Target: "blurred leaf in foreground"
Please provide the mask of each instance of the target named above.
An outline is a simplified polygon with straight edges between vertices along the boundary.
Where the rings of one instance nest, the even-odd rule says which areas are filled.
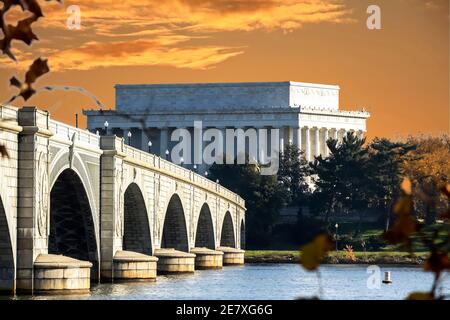
[[[320,234],[311,242],[303,246],[301,253],[300,262],[303,267],[309,271],[313,271],[317,269],[324,258],[328,252],[333,249],[333,242],[330,236],[326,234]]]
[[[397,216],[397,218],[392,228],[384,234],[384,239],[388,241],[389,243],[394,244],[405,243],[403,244],[409,245],[410,241],[410,236],[416,232],[418,228],[417,222],[413,216],[413,203],[411,187],[411,181],[406,177],[401,185],[402,195],[395,205],[394,211]]]
[[[429,292],[412,292],[407,298],[407,300],[434,300],[434,296]]]
[[[37,58],[32,64],[29,68],[30,69],[26,72],[24,84],[15,77],[10,78],[10,84],[20,89],[19,96],[22,96],[25,101],[29,99],[33,95],[36,93],[32,86],[35,81],[40,77],[50,71],[46,59]]]
[[[0,156],[3,157],[9,158],[9,155],[5,145],[0,145]]]

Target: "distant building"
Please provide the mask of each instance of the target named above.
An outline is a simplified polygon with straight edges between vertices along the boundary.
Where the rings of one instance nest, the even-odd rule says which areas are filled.
[[[340,111],[339,106],[339,86],[294,82],[282,82],[180,84],[116,85],[116,110],[101,112],[97,110],[85,110],[89,130],[103,132],[105,120],[109,123],[108,131],[126,139],[131,131],[130,144],[147,151],[149,138],[151,142],[151,152],[162,156],[178,142],[170,142],[171,132],[178,128],[188,128],[192,131],[194,122],[201,120],[204,128],[218,128],[222,130],[229,128],[280,128],[280,151],[288,143],[292,143],[304,150],[307,159],[312,160],[314,156],[321,154],[325,156],[329,153],[325,141],[330,137],[341,139],[346,132],[353,131],[362,136],[366,131],[366,121],[370,114],[365,111]],[[145,118],[145,124],[150,130],[150,137],[145,136],[138,118]],[[123,117],[124,113],[132,118]]]

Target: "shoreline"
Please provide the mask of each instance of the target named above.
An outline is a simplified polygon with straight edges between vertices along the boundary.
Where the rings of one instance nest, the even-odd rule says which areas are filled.
[[[328,256],[324,259],[323,264],[335,265],[344,264],[366,265],[370,264],[391,265],[422,265],[424,262],[426,257],[426,253],[417,253],[412,256],[407,253],[399,252],[354,252],[355,256],[354,259],[350,258],[345,252],[340,251],[338,252],[330,252]],[[286,263],[295,264],[300,263],[300,253],[297,251],[254,251],[250,250],[245,252],[245,264],[277,264]]]

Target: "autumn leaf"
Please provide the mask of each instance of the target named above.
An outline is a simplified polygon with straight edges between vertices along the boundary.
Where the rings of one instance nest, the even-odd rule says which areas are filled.
[[[411,195],[412,193],[412,184],[410,179],[408,178],[404,178],[401,185],[401,190],[407,195]]]
[[[432,293],[428,292],[412,292],[407,298],[407,300],[434,300],[434,296]]]
[[[17,40],[22,41],[28,45],[30,45],[33,40],[38,40],[37,36],[33,33],[31,25],[44,15],[37,0],[2,0],[3,6],[0,11],[0,27],[3,33],[3,39],[0,39],[0,49],[4,55],[5,54],[15,61],[17,60],[11,50],[11,44],[13,40]],[[32,15],[22,20],[18,21],[17,26],[9,25],[11,24],[6,25],[4,17],[6,14],[13,6],[20,6],[23,11],[28,11],[32,13]],[[62,2],[59,0],[55,0],[60,3]],[[50,1],[52,0],[45,0]]]
[[[447,253],[442,253],[434,251],[430,255],[425,262],[424,267],[424,271],[430,271],[439,274],[443,271],[446,270],[450,270],[450,261],[449,257]]]
[[[22,41],[28,45],[30,45],[31,44],[33,40],[38,40],[38,38],[33,32],[31,26],[32,23],[36,21],[36,19],[33,15],[32,17],[26,18],[18,22],[17,26],[14,26],[8,25],[8,28],[7,28],[9,36],[12,40],[18,40]]]
[[[441,189],[440,189],[443,194],[450,200],[450,184],[446,184],[446,185],[441,187]]]
[[[19,88],[20,91],[18,96],[22,96],[25,101],[29,99],[33,95],[37,92],[33,89],[32,84],[41,76],[49,72],[49,68],[47,64],[47,59],[44,60],[38,57],[32,64],[29,68],[30,69],[26,72],[24,84],[15,77],[10,78],[10,85]]]
[[[3,157],[9,158],[9,155],[5,145],[0,145],[0,156]]]
[[[309,271],[312,271],[318,268],[324,257],[326,256],[327,252],[333,249],[333,243],[329,235],[325,234],[320,234],[311,242],[302,247],[301,254],[300,262],[303,267]]]
[[[383,238],[387,241],[392,244],[396,244],[403,243],[410,244],[410,236],[416,232],[418,228],[417,222],[413,216],[413,207],[412,190],[411,181],[406,177],[401,184],[402,195],[395,205],[393,211],[398,216],[391,229],[384,233]]]

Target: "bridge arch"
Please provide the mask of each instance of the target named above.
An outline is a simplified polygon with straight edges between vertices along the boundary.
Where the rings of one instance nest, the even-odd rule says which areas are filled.
[[[124,195],[124,226],[123,245],[123,249],[148,255],[152,255],[152,248],[151,233],[149,223],[147,210],[143,194],[141,190],[137,184],[133,182],[127,188]]]
[[[13,291],[14,289],[15,272],[14,263],[14,258],[11,239],[5,208],[3,204],[2,198],[0,196],[0,291]]]
[[[230,212],[228,210],[225,214],[222,224],[220,245],[222,246],[235,248],[236,246],[236,242],[235,238],[233,220]]]
[[[161,243],[161,248],[174,248],[177,250],[188,252],[189,250],[189,243],[185,215],[181,199],[177,194],[173,194],[168,204],[165,215],[164,220],[162,236]]]
[[[64,169],[57,177],[50,191],[50,231],[48,239],[48,252],[51,254],[60,254],[80,260],[89,261],[94,265],[91,271],[91,279],[98,279],[98,250],[97,239],[95,230],[93,213],[91,204],[88,198],[86,190],[80,177],[76,171],[72,169]]]
[[[245,249],[246,241],[245,223],[244,219],[241,220],[240,229],[240,249]]]
[[[210,249],[216,249],[214,230],[212,216],[210,209],[207,203],[204,203],[201,208],[197,223],[195,241],[195,247],[206,247]]]

